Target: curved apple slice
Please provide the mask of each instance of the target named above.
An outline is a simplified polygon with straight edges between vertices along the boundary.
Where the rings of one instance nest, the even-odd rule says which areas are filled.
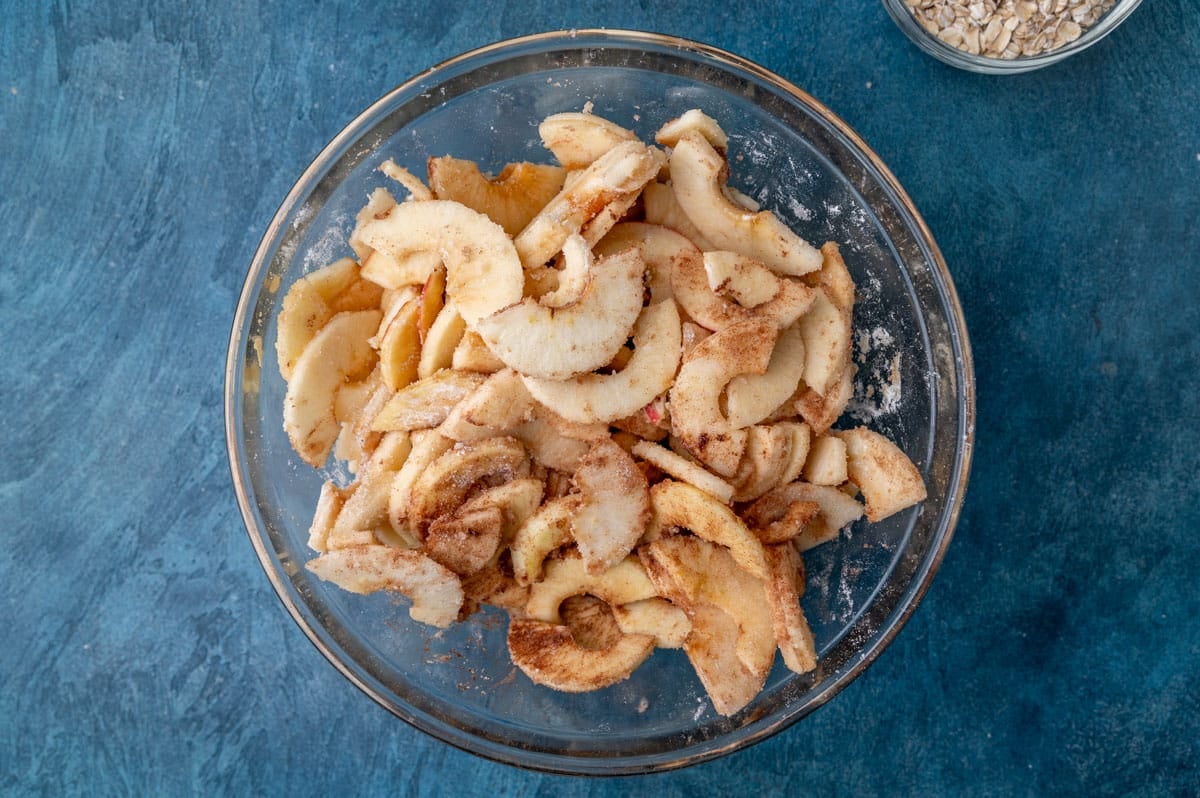
[[[543,564],[549,553],[572,541],[571,524],[578,502],[578,495],[569,495],[546,501],[517,529],[510,547],[514,576],[519,584],[528,585],[541,579]]]
[[[859,487],[865,500],[865,513],[869,521],[876,522],[927,499],[927,491],[920,473],[908,456],[890,439],[864,426],[849,430],[832,432],[846,444],[848,474],[851,481]]]
[[[456,201],[487,216],[500,225],[510,236],[519,233],[529,222],[562,188],[566,171],[558,166],[520,162],[506,164],[495,177],[484,176],[475,162],[446,156],[428,159],[428,173],[430,186],[437,198]]]
[[[420,552],[376,544],[369,544],[343,548],[325,553],[306,564],[307,569],[323,580],[329,581],[350,592],[365,594],[383,590],[399,593],[411,599],[410,616],[420,622],[443,628],[450,626],[457,619],[464,597],[460,579],[451,571]]]
[[[408,504],[407,519],[417,529],[423,532],[433,520],[452,511],[459,506],[482,484],[505,482],[529,476],[529,462],[522,442],[510,437],[496,437],[468,445],[460,445],[448,450],[431,463],[413,484]]]
[[[823,397],[850,365],[852,340],[852,324],[850,314],[833,303],[822,290],[818,290],[812,306],[797,324],[803,338],[805,350],[803,376],[804,383]]]
[[[629,194],[639,192],[646,183],[653,179],[665,162],[665,157],[661,150],[631,140],[615,146],[568,182],[562,191],[542,209],[512,241],[525,268],[533,269],[542,266],[561,250],[563,244],[570,235],[577,234],[609,204]]]
[[[380,324],[382,314],[379,310],[345,311],[333,316],[306,346],[296,362],[285,394],[283,420],[285,430],[294,449],[306,463],[319,468],[324,464],[338,435],[339,427],[334,410],[337,390],[344,384],[365,378],[374,366],[378,357],[368,342]]]
[[[501,543],[504,521],[503,510],[494,504],[468,502],[449,513],[434,519],[427,528],[424,541],[424,550],[432,558],[460,576],[466,576],[476,573],[489,563]]]
[[[644,533],[650,514],[649,486],[646,477],[628,453],[610,438],[603,438],[594,443],[575,471],[574,482],[579,491],[579,500],[572,526],[574,538],[588,572],[593,574],[605,571],[627,556]]]
[[[524,283],[522,267],[512,241],[500,226],[483,215],[459,203],[447,200],[431,200],[398,204],[384,217],[367,222],[359,231],[362,242],[395,258],[413,250],[438,252],[447,270],[446,293],[468,326],[472,327],[482,318],[521,300]]]
[[[774,659],[776,644],[762,578],[752,575],[739,566],[729,551],[708,541],[688,535],[675,535],[651,542],[639,550],[649,576],[661,593],[686,611],[692,626],[682,646],[718,712],[728,715],[739,710],[760,691]]]
[[[696,131],[687,131],[680,137],[670,156],[671,179],[677,201],[689,218],[718,248],[742,253],[761,261],[769,268],[781,274],[798,276],[821,268],[821,256],[818,250],[798,236],[769,211],[752,212],[731,202],[723,191],[722,176],[726,170],[725,161],[705,138]]]
[[[655,537],[670,529],[686,529],[698,537],[726,548],[740,568],[757,578],[766,578],[766,565],[762,545],[745,524],[730,508],[709,494],[691,485],[670,480],[665,480],[654,485],[650,491],[652,511],[648,534]]]
[[[832,241],[824,243],[820,250],[822,257],[822,265],[820,269],[804,276],[806,284],[823,289],[827,296],[836,306],[844,311],[851,311],[855,302],[856,286],[842,257],[837,243]]]
[[[698,109],[690,109],[678,117],[667,122],[655,133],[655,141],[665,146],[673,147],[677,145],[681,137],[689,131],[697,133],[710,143],[715,149],[723,151],[728,148],[728,137],[717,121]]]
[[[306,275],[295,282],[284,297],[277,322],[276,351],[281,377],[288,380],[303,350],[333,315],[342,311],[375,309],[379,306],[382,290],[361,278],[362,273],[358,265],[350,258],[343,258]]]
[[[680,481],[690,484],[712,495],[726,504],[732,500],[734,489],[731,484],[712,474],[696,463],[661,445],[643,440],[633,443],[631,453]]]
[[[551,379],[563,379],[597,369],[608,363],[625,342],[642,308],[644,264],[638,252],[631,251],[594,261],[590,269],[586,287],[576,302],[560,308],[547,307],[530,297],[477,321],[476,330],[495,355],[507,365],[523,375]]]
[[[523,382],[532,396],[564,418],[580,423],[611,422],[631,415],[647,405],[671,386],[679,363],[682,345],[680,320],[674,301],[669,299],[643,309],[633,329],[634,349],[633,355],[623,369],[613,374],[586,374],[563,381],[524,377]]]
[[[790,326],[809,310],[817,293],[815,289],[801,282],[769,272],[769,278],[776,286],[775,293],[766,301],[751,307],[746,307],[735,298],[728,297],[713,289],[710,283],[708,264],[712,254],[695,251],[682,251],[674,262],[671,274],[673,293],[685,313],[697,322],[712,330],[719,330],[733,323],[751,318],[770,319],[781,329]]]
[[[586,648],[578,643],[569,626],[528,619],[513,619],[509,627],[508,646],[511,660],[534,682],[564,692],[584,692],[603,688],[626,679],[654,650],[655,638],[649,635],[622,634],[610,646],[603,648]]]
[[[793,438],[789,430],[781,425],[760,425],[749,428],[747,444],[742,463],[733,481],[736,490],[733,497],[736,502],[744,502],[753,500],[781,484],[784,472],[791,460]]]
[[[676,231],[664,226],[639,222],[623,222],[614,226],[592,249],[597,256],[609,255],[634,247],[640,248],[647,269],[646,282],[650,292],[649,304],[656,304],[672,297],[671,276],[674,261],[682,250],[694,250],[696,245]]]
[[[511,430],[530,419],[534,409],[534,401],[517,374],[507,367],[491,375],[454,407],[438,429],[442,434],[457,441],[470,442],[492,437],[506,430]]]
[[[806,367],[804,338],[798,325],[793,325],[780,333],[773,349],[766,371],[760,375],[739,375],[729,381],[726,392],[726,417],[733,428],[744,428],[758,423],[768,416],[795,392]]]
[[[638,558],[633,556],[627,557],[602,573],[590,573],[579,556],[548,559],[544,563],[542,580],[532,583],[526,611],[530,618],[553,623],[561,622],[559,607],[564,600],[572,596],[591,595],[601,599],[613,606],[641,600],[659,595]]]
[[[809,519],[794,537],[799,551],[804,551],[836,538],[841,529],[863,516],[863,505],[837,488],[822,486],[796,481],[772,490],[750,505],[743,513],[746,522],[758,528],[766,528],[778,521],[785,519],[791,507],[799,503],[815,503],[819,509],[817,517]]]
[[[705,252],[703,260],[709,286],[716,293],[731,298],[743,307],[752,309],[769,301],[777,296],[781,289],[780,279],[757,260],[737,253],[717,250]]]
[[[691,628],[691,623],[684,611],[664,598],[655,597],[611,607],[612,613],[621,632],[627,634],[648,634],[654,637],[656,646],[662,648],[681,648]]]
[[[763,374],[767,369],[777,335],[775,324],[770,320],[750,319],[727,327],[698,343],[685,358],[669,394],[673,430],[680,443],[693,455],[721,476],[730,477],[736,473],[745,446],[746,431],[733,426],[723,414],[720,405],[722,391],[733,378],[741,374]]]
[[[538,131],[544,146],[551,151],[562,166],[569,170],[585,168],[616,146],[625,142],[637,141],[636,134],[602,117],[582,112],[564,112],[548,116],[539,125]]]

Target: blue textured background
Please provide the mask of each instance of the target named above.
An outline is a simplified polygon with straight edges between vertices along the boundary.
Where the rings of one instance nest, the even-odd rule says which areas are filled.
[[[999,78],[957,72],[922,55],[898,32],[877,0],[783,2],[406,3],[43,3],[0,0],[0,508],[0,614],[7,638],[0,651],[0,793],[15,794],[181,795],[186,794],[616,795],[638,788],[662,794],[885,795],[1197,794],[1200,751],[1200,481],[1200,2],[1149,0],[1112,37],[1072,61],[1026,76]],[[972,332],[978,378],[978,454],[959,532],[925,601],[893,646],[832,703],[772,740],[719,761],[638,781],[548,777],[482,761],[437,743],[397,721],[343,680],[288,619],[258,565],[235,508],[222,436],[222,367],[235,298],[257,240],[295,177],[336,131],[379,95],[425,66],[477,45],[535,30],[605,25],[672,32],[735,51],[798,83],[853,125],[893,169],[929,222],[954,273]]]

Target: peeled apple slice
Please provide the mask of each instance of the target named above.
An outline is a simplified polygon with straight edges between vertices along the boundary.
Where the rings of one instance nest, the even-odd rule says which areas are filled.
[[[639,317],[633,332],[635,348],[631,359],[622,370],[613,374],[587,374],[563,381],[527,377],[523,379],[530,393],[539,401],[566,419],[580,423],[609,422],[632,415],[668,389],[673,381],[681,355],[681,327],[679,315],[673,300],[669,299],[645,309]]]
[[[439,252],[447,271],[446,293],[467,325],[472,328],[482,318],[521,300],[524,283],[523,270],[512,241],[502,228],[486,216],[456,202],[444,199],[397,204],[385,217],[368,222],[361,228],[360,237],[367,245],[398,258],[413,250]]]
[[[379,310],[346,311],[335,315],[306,346],[297,361],[287,388],[284,403],[284,428],[294,449],[306,463],[318,468],[323,465],[338,435],[339,427],[334,411],[336,392],[343,384],[365,378],[376,362],[376,354],[368,342],[380,324],[382,314]]]
[[[732,203],[723,192],[724,160],[704,137],[694,130],[683,133],[670,156],[671,176],[677,202],[690,219],[716,247],[753,257],[780,274],[798,276],[819,269],[823,263],[820,252],[797,235],[769,211],[751,212]]]
[[[609,257],[596,260],[589,269],[585,287],[577,301],[564,307],[550,308],[530,297],[477,321],[475,327],[492,352],[507,365],[523,375],[548,379],[563,379],[594,370],[607,364],[626,341],[642,308],[644,263],[637,251],[628,251]]]

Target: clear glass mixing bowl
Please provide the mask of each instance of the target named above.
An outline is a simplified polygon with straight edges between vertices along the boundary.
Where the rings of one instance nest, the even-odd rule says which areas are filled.
[[[226,432],[234,485],[251,541],[277,594],[303,632],[348,679],[397,716],[443,741],[494,760],[551,771],[585,774],[639,773],[678,767],[735,751],[781,730],[825,703],[875,659],[912,613],[944,556],[963,500],[972,448],[974,417],[972,367],[966,329],[948,270],[925,224],[890,172],[847,125],[801,90],[751,62],[701,44],[647,33],[601,30],[550,33],[507,41],[456,57],[406,82],[375,103],[338,134],[300,177],[273,219],[250,265],[232,331],[226,371]],[[807,553],[809,584],[803,603],[820,651],[820,666],[814,674],[795,675],[778,662],[759,698],[731,719],[715,715],[683,652],[660,649],[625,682],[589,695],[560,694],[534,685],[510,664],[505,644],[506,618],[489,611],[443,632],[412,622],[398,597],[349,594],[308,574],[307,530],[323,476],[295,457],[281,425],[284,390],[273,353],[276,317],[283,295],[299,276],[350,252],[345,242],[370,189],[387,181],[375,168],[387,157],[421,175],[427,158],[450,153],[494,168],[516,159],[549,161],[536,130],[546,115],[590,104],[594,111],[649,137],[663,122],[694,106],[717,118],[730,134],[735,184],[815,242],[837,240],[860,289],[859,392],[850,420],[860,419],[892,437],[913,457],[929,483],[926,503],[876,525],[855,525],[836,542]]]

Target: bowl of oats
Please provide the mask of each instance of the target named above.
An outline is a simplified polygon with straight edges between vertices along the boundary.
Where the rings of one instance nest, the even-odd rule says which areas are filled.
[[[1141,0],[884,0],[884,6],[898,26],[921,50],[952,66],[985,74],[1018,74],[1051,65],[1091,47],[1117,28],[1140,4]]]

